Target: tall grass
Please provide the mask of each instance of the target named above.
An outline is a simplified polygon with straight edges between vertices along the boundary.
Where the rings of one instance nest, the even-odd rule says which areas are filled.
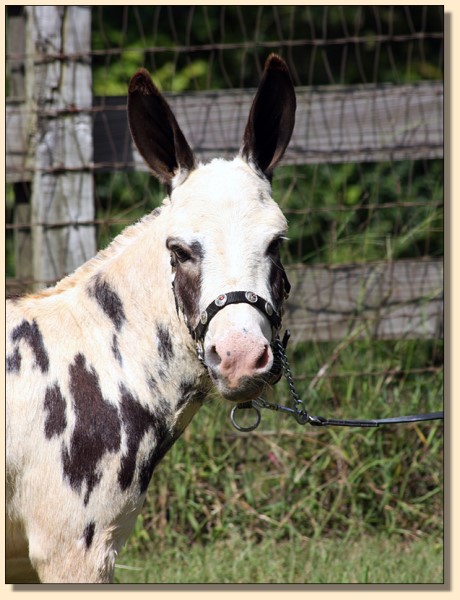
[[[233,429],[228,418],[230,406],[214,396],[198,413],[193,422],[154,473],[147,500],[128,548],[140,551],[154,543],[157,551],[185,543],[203,545],[221,543],[237,535],[256,545],[269,539],[281,543],[294,539],[303,540],[326,538],[348,540],[364,535],[399,535],[411,540],[431,534],[442,539],[443,513],[443,428],[441,422],[386,426],[376,429],[314,428],[300,425],[281,413],[264,412],[260,429],[244,435]],[[442,406],[443,373],[437,371],[420,374],[417,369],[427,360],[433,361],[431,344],[418,342],[382,342],[373,346],[374,361],[369,365],[370,351],[364,342],[354,342],[337,361],[336,371],[375,371],[366,376],[332,377],[318,381],[315,390],[308,389],[310,379],[299,378],[296,385],[310,412],[324,416],[373,418],[437,410]],[[311,344],[291,352],[293,371],[298,374],[312,372],[318,357]],[[287,386],[281,383],[275,393],[275,401],[288,403]]]

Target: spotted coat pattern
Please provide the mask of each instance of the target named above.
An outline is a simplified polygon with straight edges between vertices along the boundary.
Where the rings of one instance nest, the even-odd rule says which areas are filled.
[[[154,174],[168,186],[169,194],[161,207],[121,233],[108,247],[54,287],[7,303],[6,360],[7,385],[6,422],[6,582],[109,582],[113,579],[115,556],[133,528],[155,468],[198,410],[212,384],[210,373],[198,360],[189,322],[222,290],[218,273],[245,273],[244,285],[259,286],[277,307],[283,266],[264,251],[275,233],[286,228],[285,219],[271,198],[270,181],[273,169],[283,153],[292,132],[295,103],[293,89],[285,65],[274,55],[269,60],[248,121],[240,155],[232,161],[218,160],[199,166],[164,99],[143,69],[133,76],[129,90],[128,112],[133,139]],[[262,317],[245,309],[245,319],[261,329]],[[249,242],[253,263],[242,270],[243,250]],[[235,254],[229,227],[239,238]]]
[[[9,399],[7,439],[9,471],[8,524],[12,538],[25,528],[29,539],[30,559],[29,572],[20,574],[32,582],[37,573],[42,581],[108,581],[112,578],[114,558],[132,525],[133,517],[142,505],[148,485],[155,467],[186,426],[204,399],[209,382],[196,358],[190,337],[185,327],[178,328],[179,321],[169,287],[166,296],[167,303],[161,311],[161,319],[151,321],[150,330],[140,321],[134,304],[130,305],[100,274],[90,274],[99,261],[95,261],[56,289],[54,294],[46,292],[8,303],[9,327],[7,361]],[[64,531],[70,549],[58,568],[52,563],[57,548],[44,552],[42,539],[53,537],[58,530],[61,545]],[[34,519],[31,514],[21,515],[23,500],[31,495],[30,479],[34,482],[33,504],[48,506],[50,519]],[[21,544],[9,549],[11,578],[15,579],[15,569],[23,560]],[[85,336],[77,336],[82,325],[89,326]],[[138,337],[135,352],[131,350],[132,337]],[[144,329],[145,339],[138,338],[139,326]],[[27,478],[22,476],[24,464],[28,465]],[[47,467],[43,468],[43,450],[47,457]],[[60,328],[67,334],[57,337]]]

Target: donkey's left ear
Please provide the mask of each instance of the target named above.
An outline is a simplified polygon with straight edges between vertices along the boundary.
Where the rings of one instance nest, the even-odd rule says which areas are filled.
[[[195,165],[194,155],[183,134],[170,107],[163,96],[155,86],[149,74],[145,69],[140,68],[130,80],[128,99],[128,118],[131,134],[138,149],[149,167],[159,180],[171,187],[174,178],[180,172],[185,174],[194,169]]]
[[[295,120],[296,100],[294,88],[287,66],[283,60],[275,54],[271,54],[266,62],[262,78],[252,105],[245,131],[240,153],[246,161],[253,161],[260,170],[270,179],[274,168],[281,159],[289,143],[292,133]]]

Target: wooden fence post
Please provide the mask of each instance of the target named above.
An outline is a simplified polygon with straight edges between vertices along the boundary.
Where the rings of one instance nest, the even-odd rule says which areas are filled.
[[[15,201],[14,214],[14,223],[16,227],[14,231],[14,257],[16,279],[23,281],[29,281],[33,279],[33,260],[30,225],[31,216],[30,201],[30,181],[23,170],[21,179],[14,179],[13,188]],[[18,6],[10,6],[7,8],[8,20],[7,55],[13,58],[7,63],[8,71],[9,92],[8,97],[11,106],[19,107],[25,100],[24,56],[25,50],[25,22],[24,7]],[[15,137],[23,141],[23,127],[20,127]]]
[[[29,122],[27,130],[34,133],[30,140],[29,162],[33,170],[31,201],[32,240],[33,252],[33,276],[40,286],[64,277],[96,253],[96,241],[94,221],[94,186],[92,169],[93,153],[92,128],[92,82],[90,52],[91,28],[91,8],[80,6],[26,6],[26,114],[35,122]]]

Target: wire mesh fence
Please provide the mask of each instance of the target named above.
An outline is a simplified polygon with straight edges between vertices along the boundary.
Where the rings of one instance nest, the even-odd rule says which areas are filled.
[[[237,153],[249,106],[267,55],[275,51],[287,61],[299,99],[293,141],[273,180],[273,194],[289,221],[289,239],[282,252],[293,288],[283,322],[292,332],[289,357],[297,389],[312,414],[350,418],[373,418],[440,410],[443,392],[443,7],[439,6],[153,6],[7,7],[6,209],[7,293],[16,294],[52,284],[107,244],[126,226],[160,205],[166,192],[146,171],[131,141],[125,116],[128,78],[143,65],[164,92],[199,159]],[[179,529],[191,540],[208,540],[220,534],[229,520],[245,534],[263,536],[268,527],[274,538],[317,535],[362,527],[415,534],[442,529],[442,428],[383,431],[377,442],[362,432],[348,441],[337,432],[303,435],[264,415],[263,432],[235,441],[224,427],[223,405],[212,403],[193,433],[202,441],[173,451],[164,460],[172,467],[155,474],[157,494],[143,510],[143,527],[158,540]],[[274,445],[270,430],[289,442],[289,449]],[[285,405],[288,392],[280,382],[276,391]],[[280,468],[264,458],[268,454],[284,459]],[[179,471],[183,489],[170,475]],[[380,451],[382,468],[374,468]]]
[[[215,155],[233,156],[238,150],[244,122],[267,55],[277,51],[287,62],[297,89],[298,105],[295,133],[282,166],[274,176],[274,195],[290,221],[290,237],[284,256],[294,287],[287,318],[297,344],[340,343],[344,338],[384,340],[394,348],[404,340],[425,340],[439,359],[443,329],[443,6],[274,6],[183,6],[9,7],[7,34],[7,265],[7,292],[18,293],[53,283],[94,254],[127,225],[160,204],[165,193],[146,171],[130,139],[126,118],[126,92],[128,79],[139,66],[145,66],[168,98],[197,157],[206,160]],[[425,358],[409,368],[431,374],[434,364]],[[326,376],[340,376],[340,370],[330,369]]]

